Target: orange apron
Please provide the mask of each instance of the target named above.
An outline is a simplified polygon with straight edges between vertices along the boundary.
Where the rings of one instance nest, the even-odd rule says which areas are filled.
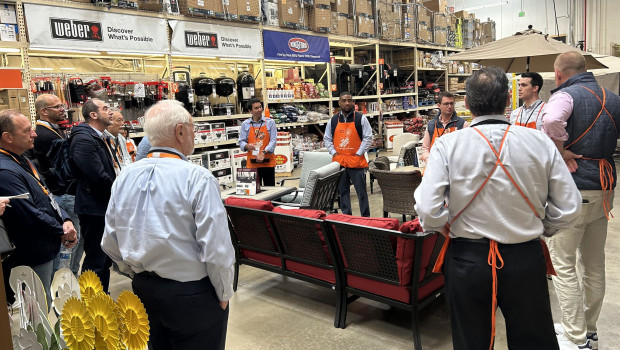
[[[529,116],[525,123],[521,123],[519,119],[522,111],[523,111],[523,107],[521,107],[515,121],[515,125],[519,126],[523,126],[527,128],[536,129],[537,129],[537,122],[539,118],[543,108],[546,102],[542,102],[542,104],[537,115],[536,120],[529,122]],[[532,113],[534,112],[533,110]],[[531,118],[531,113],[530,116]]]
[[[252,144],[259,147],[259,151],[264,151],[270,141],[270,135],[265,124],[262,121],[260,127],[254,127],[251,122],[250,129],[248,135],[248,144]],[[265,155],[263,162],[257,162],[252,160],[257,158],[257,156],[252,154],[256,151],[247,151],[247,168],[275,167],[276,165],[275,157],[273,154]]]
[[[457,127],[439,128],[436,122],[431,141],[429,148],[429,152],[432,147],[436,139],[444,135],[455,131],[459,129]],[[449,123],[445,125],[449,125],[450,121]]]
[[[337,162],[342,166],[346,168],[367,168],[368,164],[364,156],[364,155],[359,156],[355,154],[359,149],[361,145],[361,140],[355,127],[355,122],[341,122],[338,118],[338,124],[335,129],[333,137],[333,143],[337,154],[333,156],[333,161]]]
[[[129,140],[126,141],[126,146],[128,153],[131,157],[132,158],[132,162],[135,162],[136,151],[135,148],[134,143]]]
[[[464,208],[455,216],[452,219],[448,225],[448,229],[473,201],[485,186],[499,165],[502,168],[512,183],[529,206],[536,217],[540,218],[533,205],[525,195],[519,186],[504,166],[500,159],[500,154],[511,126],[508,126],[505,132],[501,142],[499,151],[496,150],[485,135],[473,126],[473,128],[488,144],[495,155],[497,160],[493,168],[485,180]],[[503,268],[504,262],[498,248],[498,242],[490,239],[490,246],[488,258],[488,263],[491,267],[492,273],[493,288],[492,293],[492,317],[491,340],[490,349],[493,348],[495,333],[495,323],[497,304],[497,270]],[[433,270],[434,273],[440,273],[451,238],[447,236],[440,252]],[[556,275],[552,265],[547,245],[544,240],[540,240],[542,247],[548,274]],[[498,266],[498,259],[500,263]]]
[[[610,198],[613,191],[613,168],[607,159],[598,159],[583,157],[580,159],[595,160],[599,162],[599,172],[601,185],[604,196],[603,208],[607,219],[614,218],[610,211]],[[595,92],[585,86],[579,85],[590,92],[598,99],[601,104],[601,109],[592,124],[578,138],[568,145],[563,148],[566,150],[576,143],[590,131],[601,115],[603,111],[605,111],[614,125],[614,129],[618,130],[611,114],[605,107],[606,99],[606,93],[604,88],[601,88],[603,96],[602,100]]]

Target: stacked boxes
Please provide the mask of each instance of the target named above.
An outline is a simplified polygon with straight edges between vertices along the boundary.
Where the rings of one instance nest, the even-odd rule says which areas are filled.
[[[382,39],[395,41],[402,39],[401,29],[402,31],[402,3],[398,2],[378,2],[379,30],[379,34]]]
[[[16,14],[14,5],[0,4],[0,41],[19,41],[18,30]]]
[[[469,48],[474,47],[474,23],[475,19],[471,18],[464,18],[463,21],[462,30],[462,34],[463,48]]]
[[[243,168],[246,166],[247,158],[247,152],[240,149],[240,148],[230,149],[231,153],[230,152],[231,159],[231,163],[233,170],[233,179],[236,183],[237,179],[237,169]]]
[[[179,9],[179,13],[185,15],[190,15],[203,16],[207,15],[207,9],[205,5],[209,0],[179,0],[178,3]]]
[[[265,25],[278,26],[279,22],[278,12],[279,8],[277,0],[263,0],[262,5],[263,15],[265,19]]]
[[[142,0],[138,1],[138,9],[143,10],[157,12],[161,12],[163,8],[163,0]]]
[[[260,22],[260,0],[236,0],[238,14],[238,18],[240,21],[251,22]]]
[[[495,41],[496,37],[496,33],[495,22],[490,20],[486,22],[481,23],[482,30],[481,39],[481,45],[483,45],[490,42]]]
[[[418,2],[422,2],[423,5],[430,10],[434,12],[446,12],[448,7],[447,0],[424,0],[420,1],[418,0]]]
[[[348,15],[335,12],[331,12],[331,28],[330,32],[333,34],[342,35],[348,35]]]
[[[278,7],[279,23],[280,27],[297,29],[301,28],[300,19],[302,15],[302,10],[299,1],[293,0],[280,0],[278,3]]]
[[[278,132],[276,146],[274,154],[276,158],[276,164],[275,171],[276,173],[291,172],[293,171],[293,153],[292,138],[290,132]]]
[[[332,12],[330,11],[329,4],[323,8],[324,4],[318,6],[315,2],[315,6],[307,10],[308,14],[308,29],[318,32],[327,33],[331,32],[331,17]]]
[[[376,36],[375,33],[375,20],[373,14],[374,13],[373,6],[373,2],[366,0],[353,0],[356,2],[351,4],[350,13],[355,13],[355,19],[357,23],[357,31],[356,36],[361,37],[368,37],[372,38]]]
[[[402,27],[402,39],[405,41],[410,41],[414,40],[415,36],[415,25],[414,27],[415,19],[415,14],[416,6],[413,4],[405,4],[402,8],[402,21],[401,19]]]
[[[432,12],[423,6],[421,5],[417,5],[417,17],[418,21],[417,26],[417,34],[416,38],[418,43],[432,43],[433,39]]]
[[[28,93],[26,89],[6,89],[0,91],[0,104],[2,107],[1,109],[11,109],[19,111],[24,115],[29,116],[30,112],[28,98]]]
[[[202,163],[202,166],[210,170],[213,175],[217,178],[220,184],[227,184],[233,182],[233,174],[231,160],[231,149],[224,149],[222,150],[207,151],[200,154]]]
[[[448,18],[446,14],[441,12],[434,12],[434,43],[441,46],[446,46],[447,42]]]

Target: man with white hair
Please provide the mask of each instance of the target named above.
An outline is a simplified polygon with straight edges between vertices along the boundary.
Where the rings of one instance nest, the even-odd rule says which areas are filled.
[[[151,344],[153,349],[223,349],[225,345],[226,328],[228,317],[228,300],[232,297],[235,254],[227,224],[227,216],[221,200],[218,182],[207,169],[188,162],[186,156],[192,154],[194,149],[194,128],[191,116],[178,101],[167,100],[155,104],[145,113],[145,129],[152,146],[146,158],[126,168],[114,183],[106,217],[105,231],[101,247],[119,267],[121,271],[134,275],[132,285],[134,291],[142,300],[149,316],[151,331]]]

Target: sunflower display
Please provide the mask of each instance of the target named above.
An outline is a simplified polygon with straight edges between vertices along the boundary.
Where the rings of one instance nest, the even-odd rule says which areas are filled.
[[[70,350],[92,350],[94,347],[94,324],[92,315],[89,313],[85,303],[81,300],[71,296],[65,303],[60,318],[62,333],[67,345]]]
[[[134,293],[124,290],[117,299],[117,306],[121,314],[121,320],[123,331],[122,339],[125,346],[130,350],[143,350],[147,344],[149,336],[149,323],[145,308],[139,298]]]
[[[87,308],[91,315],[92,315],[96,332],[95,343],[95,349],[117,350],[120,346],[120,336],[117,318],[116,307],[113,300],[108,294],[102,293],[97,293],[91,297]]]
[[[98,293],[103,292],[103,287],[98,276],[97,276],[93,271],[89,270],[82,273],[79,279],[79,283],[82,300],[88,305],[92,296]]]

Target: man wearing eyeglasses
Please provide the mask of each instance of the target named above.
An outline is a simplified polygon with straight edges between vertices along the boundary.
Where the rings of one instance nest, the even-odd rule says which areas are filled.
[[[430,150],[437,138],[454,131],[468,127],[468,123],[464,119],[457,116],[455,110],[455,98],[453,94],[449,92],[441,92],[437,101],[440,113],[428,123],[426,131],[424,135],[422,148],[423,152],[420,158],[425,162],[427,162]]]
[[[79,219],[74,210],[75,204],[75,180],[71,185],[67,186],[56,181],[54,176],[50,174],[51,163],[51,159],[47,156],[55,141],[67,139],[64,131],[59,127],[59,123],[67,118],[64,103],[56,96],[52,94],[43,94],[38,96],[35,102],[35,107],[37,115],[36,130],[37,138],[35,138],[33,153],[45,182],[60,207],[65,210],[74,224],[78,235],[78,241],[76,247],[72,253],[70,270],[77,276],[82,256],[84,251],[83,240],[81,237],[79,229]],[[53,266],[53,273],[59,269],[59,256],[54,259]]]
[[[69,151],[72,170],[79,184],[77,184],[75,210],[80,220],[80,228],[84,238],[84,245],[85,255],[82,270],[93,270],[99,277],[103,285],[104,291],[108,291],[111,261],[101,249],[100,245],[105,225],[105,214],[110,197],[112,184],[120,170],[113,159],[112,148],[104,133],[105,129],[113,123],[113,113],[108,104],[99,99],[93,99],[85,102],[82,108],[82,112],[85,122],[73,127],[71,134]]]

